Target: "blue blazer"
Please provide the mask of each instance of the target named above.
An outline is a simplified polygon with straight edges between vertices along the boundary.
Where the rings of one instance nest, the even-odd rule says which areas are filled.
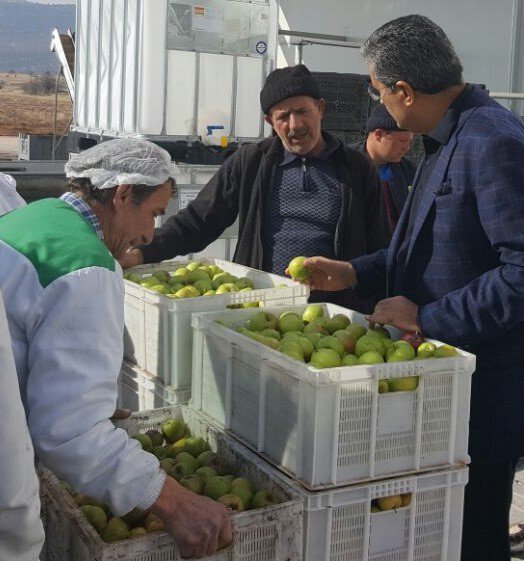
[[[467,107],[461,112],[456,129],[442,150],[420,202],[404,263],[397,262],[398,251],[406,230],[413,193],[409,196],[388,250],[353,260],[362,294],[386,289],[388,296],[402,294],[419,305],[419,321],[425,335],[468,349],[477,355],[477,370],[473,377],[470,428],[470,453],[473,459],[510,458],[524,453],[524,127],[518,118],[490,98],[484,90],[475,88],[467,98]],[[420,167],[413,183],[417,183]]]

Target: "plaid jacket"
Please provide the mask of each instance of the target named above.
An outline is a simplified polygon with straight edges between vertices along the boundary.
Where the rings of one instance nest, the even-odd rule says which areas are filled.
[[[475,88],[459,118],[457,127],[442,151],[420,202],[404,263],[397,265],[396,259],[408,219],[413,193],[409,196],[389,249],[354,261],[360,285],[367,291],[381,288],[386,281],[388,295],[399,294],[394,285],[395,274],[403,279],[402,294],[419,305],[419,321],[426,335],[466,348],[477,355],[477,371],[473,377],[470,429],[470,453],[474,459],[511,457],[524,453],[524,127],[518,118],[489,98],[485,91]]]

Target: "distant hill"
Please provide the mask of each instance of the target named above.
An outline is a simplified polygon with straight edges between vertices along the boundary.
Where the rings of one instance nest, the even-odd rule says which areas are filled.
[[[56,27],[63,33],[69,28],[74,29],[75,23],[75,5],[65,5],[40,4],[23,0],[0,0],[0,72],[8,72],[12,70],[19,72],[40,74],[46,71],[57,72],[58,64],[55,54],[49,51],[52,30]]]

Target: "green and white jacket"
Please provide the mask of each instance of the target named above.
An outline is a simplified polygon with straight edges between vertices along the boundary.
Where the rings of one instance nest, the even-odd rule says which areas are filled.
[[[115,514],[124,514],[135,507],[144,508],[151,506],[160,493],[165,477],[155,457],[147,453],[121,429],[115,428],[109,419],[115,410],[117,398],[117,380],[123,353],[123,290],[122,270],[95,231],[94,225],[69,203],[59,199],[44,199],[0,217],[0,289],[3,293],[21,393],[36,454],[53,471],[70,482],[77,491],[94,496],[108,503]]]

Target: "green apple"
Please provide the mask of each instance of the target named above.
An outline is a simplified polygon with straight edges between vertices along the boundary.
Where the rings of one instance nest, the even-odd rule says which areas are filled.
[[[211,281],[212,276],[217,273],[212,273],[212,272],[209,266],[205,265],[202,265],[197,268],[198,270],[206,272],[206,273]]]
[[[392,495],[394,496],[382,497],[377,500],[377,504],[381,511],[393,510],[402,507],[402,502],[401,495]]]
[[[339,339],[342,343],[344,347],[345,352],[350,354],[354,354],[357,339],[354,338],[350,333],[345,330],[338,330],[333,333],[333,336]]]
[[[176,462],[171,469],[167,472],[170,477],[172,477],[178,481],[183,477],[193,474],[196,469],[199,469],[194,467],[194,463],[187,461],[183,461],[179,462]]]
[[[279,503],[275,498],[270,491],[264,490],[259,490],[254,496],[252,500],[252,508],[254,509],[267,507]]]
[[[216,476],[210,478],[206,480],[204,488],[203,494],[210,498],[214,500],[218,500],[222,496],[226,494],[230,491],[231,487],[231,483],[227,477],[228,476]]]
[[[281,340],[281,336],[280,334],[277,330],[267,328],[269,329],[265,329],[260,332],[261,334],[267,337],[271,337],[277,340]]]
[[[347,353],[342,356],[342,365],[345,366],[354,366],[359,364],[359,361],[357,356],[356,355]]]
[[[304,323],[310,323],[313,319],[324,317],[324,311],[323,307],[319,304],[309,304],[305,309],[302,315],[302,319]]]
[[[277,350],[284,354],[292,356],[299,355],[304,361],[304,354],[302,348],[298,342],[288,340],[281,343]]]
[[[367,333],[367,329],[363,326],[359,324],[355,323],[352,323],[346,327],[345,330],[346,331],[356,340],[360,339],[363,336]]]
[[[253,494],[255,493],[256,489],[255,485],[250,479],[243,477],[236,477],[231,483],[231,488],[240,487],[245,488]]]
[[[180,484],[191,491],[197,494],[202,494],[205,482],[205,479],[201,476],[195,473],[182,477],[179,481]]]
[[[345,353],[345,349],[343,343],[336,337],[330,335],[323,337],[318,341],[317,345],[317,349],[326,348],[331,349],[337,352],[341,357]]]
[[[380,379],[378,382],[378,393],[382,394],[383,393],[388,393],[389,391],[389,383],[387,379]]]
[[[203,466],[198,468],[195,472],[195,474],[199,475],[205,480],[218,475],[218,474],[217,470],[210,466]]]
[[[102,533],[105,528],[107,524],[107,517],[106,512],[102,508],[98,506],[89,505],[85,505],[80,507],[81,511],[98,533]]]
[[[412,360],[417,355],[414,349],[409,342],[403,340],[393,341],[391,348],[387,350],[387,362],[400,362]]]
[[[172,274],[172,276],[186,276],[189,274],[189,270],[187,268],[183,267],[178,267]]]
[[[360,364],[372,365],[373,364],[384,363],[384,358],[379,352],[370,350],[372,351],[367,351],[361,354],[358,359]]]
[[[141,280],[141,278],[139,275],[132,273],[126,273],[123,275],[125,279],[135,283],[140,284]]]
[[[301,332],[304,327],[304,323],[299,315],[295,313],[286,313],[286,315],[282,315],[279,317],[278,328],[281,333],[284,333],[294,331],[299,331]]]
[[[372,336],[376,336],[380,338],[384,338],[391,339],[391,335],[390,333],[385,327],[381,326],[375,326],[374,329],[369,329],[367,333],[367,335]]]
[[[132,539],[140,538],[146,536],[148,533],[146,529],[146,528],[140,526],[136,526],[132,528],[131,528],[129,532],[129,538]]]
[[[210,279],[201,279],[196,281],[193,285],[199,292],[202,295],[211,290],[212,290],[212,284]]]
[[[106,542],[111,542],[123,540],[129,538],[129,530],[126,524],[122,519],[117,517],[112,517],[107,523],[101,534],[102,539]]]
[[[206,297],[208,296],[212,296],[216,294],[215,290],[209,290],[202,295]]]
[[[223,283],[216,287],[216,294],[223,294],[235,292],[239,292],[235,284],[231,282],[226,282],[228,283]]]
[[[308,338],[303,335],[299,336],[292,336],[292,340],[293,340],[301,346],[304,358],[306,362],[309,361],[311,356],[315,349],[314,345]]]
[[[194,287],[191,285],[187,285],[182,288],[183,289],[178,290],[175,294],[178,298],[191,298],[198,297],[201,295],[199,291]]]
[[[306,258],[305,256],[299,256],[292,259],[289,264],[288,269],[290,275],[293,280],[299,281],[303,281],[307,279],[310,275],[311,271],[303,264]]]
[[[153,444],[150,438],[150,437],[145,434],[137,434],[132,437],[132,438],[138,441],[141,445],[142,449],[146,451],[151,452],[152,448],[153,448]]]
[[[149,286],[148,288],[153,291],[166,295],[171,294],[172,290],[169,285],[165,284],[156,284],[158,285]]]
[[[312,320],[307,324],[305,326],[303,330],[304,334],[308,333],[312,333],[329,334],[325,326],[326,324],[327,318],[320,317]]]
[[[243,506],[245,510],[249,509],[254,495],[254,490],[252,491],[244,487],[236,487],[232,482],[232,486],[230,492],[231,493],[238,496],[242,501]]]
[[[422,358],[433,358],[436,350],[436,345],[430,342],[424,342],[419,345],[419,346],[417,350],[417,357]]]
[[[203,438],[199,437],[194,437],[190,436],[186,438],[185,446],[184,450],[196,458],[198,458],[200,454],[208,450],[209,448],[208,444]]]
[[[388,381],[389,387],[390,392],[402,391],[413,391],[417,389],[419,382],[419,376],[407,376],[409,377],[393,378]]]
[[[190,283],[194,283],[200,280],[204,280],[209,282],[210,286],[211,284],[211,280],[207,272],[199,269],[191,270],[188,274],[189,281]]]
[[[173,419],[173,418],[165,421],[162,425],[161,429],[167,442],[169,443],[173,443],[181,439],[186,435],[187,431],[187,427],[185,423],[182,419]]]
[[[312,332],[314,333],[306,333],[304,330],[303,336],[309,339],[315,348],[316,348],[319,340],[324,336],[320,333]]]
[[[215,275],[214,275],[212,280],[213,288],[216,289],[221,285],[227,283],[231,283],[235,282],[231,274],[226,272],[222,272]]]
[[[173,458],[166,457],[159,461],[160,468],[167,472],[173,467],[175,463],[175,459]]]
[[[153,276],[142,279],[140,282],[140,285],[146,288],[148,288],[152,286],[155,286],[159,284],[159,282],[157,278],[156,277],[151,277]]]
[[[215,265],[209,265],[208,267],[209,269],[211,278],[217,274],[218,274],[224,271],[217,266]]]
[[[341,366],[342,362],[340,354],[330,348],[320,348],[312,354],[310,362],[311,366],[319,369],[330,368]]]
[[[262,311],[254,314],[247,323],[247,329],[251,331],[261,331],[265,329],[277,329],[278,325],[278,321],[276,317],[272,314],[268,312],[262,312]]]
[[[460,356],[459,351],[458,353],[457,349],[452,346],[445,344],[444,344],[437,347],[434,353],[434,357],[437,358],[453,357]]]
[[[152,276],[156,278],[162,283],[168,283],[171,277],[170,276],[169,272],[165,270],[158,270],[154,272],[153,271]]]
[[[197,261],[193,261],[186,265],[185,268],[189,271],[193,271],[204,265],[202,263]]]
[[[217,502],[221,503],[229,509],[234,512],[240,512],[244,511],[244,504],[241,498],[237,494],[230,492],[220,497]]]
[[[154,446],[160,446],[164,443],[164,438],[163,434],[159,431],[155,429],[151,429],[145,432],[145,434],[150,438],[153,445]]]
[[[348,317],[343,314],[336,314],[327,320],[326,324],[326,328],[331,335],[338,330],[342,330],[346,328],[350,325],[350,321]]]
[[[156,456],[159,460],[163,459],[167,457],[167,449],[163,447],[165,446],[159,445],[157,445],[152,447],[151,453]]]
[[[197,457],[200,466],[210,466],[214,463],[215,463],[218,457],[216,453],[210,450],[208,450],[201,452]]]
[[[363,354],[369,351],[374,351],[378,353],[383,357],[385,356],[386,352],[386,348],[383,342],[381,337],[377,337],[376,335],[372,335],[366,334],[358,339],[355,346],[355,354],[360,357]]]
[[[246,277],[241,277],[235,281],[235,283],[239,290],[245,289],[246,288],[253,289],[254,287],[252,280]]]
[[[185,285],[181,283],[176,282],[169,285],[170,291],[172,294],[173,295],[175,294],[185,286]]]

